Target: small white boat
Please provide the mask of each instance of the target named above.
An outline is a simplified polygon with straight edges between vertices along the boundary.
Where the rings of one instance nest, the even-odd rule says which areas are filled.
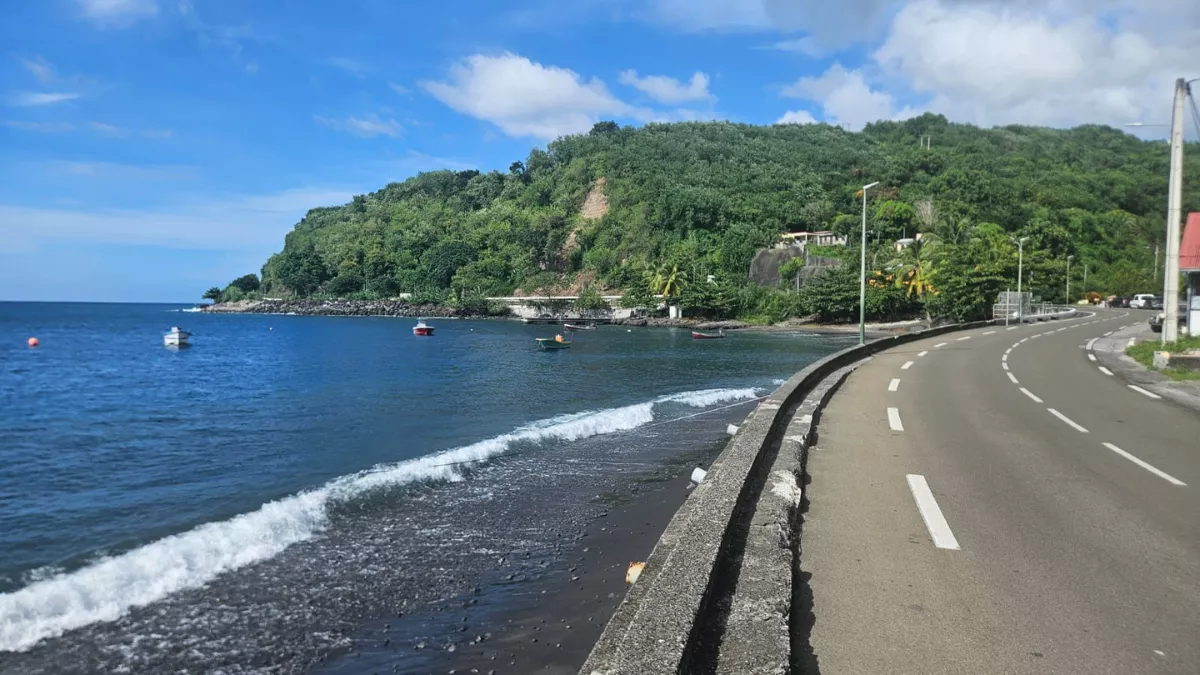
[[[163,338],[165,346],[188,346],[191,333],[183,330],[177,326],[173,326],[170,331],[164,334]]]
[[[422,317],[413,328],[414,335],[419,336],[432,336],[434,333],[434,327],[427,325]]]

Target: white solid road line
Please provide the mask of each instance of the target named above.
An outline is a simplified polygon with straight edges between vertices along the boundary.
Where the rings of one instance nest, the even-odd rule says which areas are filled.
[[[1087,355],[1090,361],[1094,362],[1098,361],[1095,355],[1090,353]]]
[[[904,429],[899,414],[898,408],[890,407],[887,410],[889,425],[890,429],[894,431],[903,431]]]
[[[1092,350],[1095,343],[1099,338],[1093,338],[1086,344],[1086,349],[1091,350]]]
[[[1130,384],[1129,388],[1152,399],[1161,399],[1162,397],[1138,386]]]
[[[903,370],[907,370],[911,368],[914,364],[915,362],[911,361],[907,361],[901,368]]]
[[[1020,389],[1021,392],[1034,401],[1039,404],[1044,403],[1044,401],[1022,386]]]
[[[1017,378],[1010,372],[1006,372],[1006,374],[1009,378],[1014,384],[1019,384],[1019,382]]]
[[[940,348],[947,345],[949,343],[944,342],[935,345],[934,348]]]
[[[899,378],[894,378],[890,380],[888,388],[888,392],[897,392],[901,381]]]
[[[1020,327],[1018,326],[1013,326],[1005,329],[1009,331],[1016,330]]]
[[[1187,486],[1184,482],[1179,480],[1144,461],[1125,451],[1111,443],[1105,442],[1102,444],[1107,448],[1141,467],[1146,470],[1160,477],[1177,486]]]
[[[926,351],[923,351],[918,354],[918,358],[926,355],[930,352]]]
[[[971,339],[971,336],[963,336],[965,337],[961,337],[957,338],[957,341],[965,341]]]
[[[1110,331],[1106,333],[1105,332],[1103,336],[1106,337],[1110,336],[1115,331]]]
[[[959,544],[953,534],[924,477],[920,475],[908,474],[907,481],[921,516],[929,532],[934,544],[938,548],[952,550],[961,550]]]
[[[984,336],[995,334],[997,331],[993,330],[992,331],[988,331],[983,333]]]
[[[1088,433],[1088,430],[1056,410],[1052,408],[1047,408],[1048,412],[1049,412],[1070,426],[1071,426],[1081,433]]]
[[[1104,374],[1108,376],[1113,376],[1113,374],[1110,370],[1105,367],[1101,366],[1098,366],[1099,370]]]

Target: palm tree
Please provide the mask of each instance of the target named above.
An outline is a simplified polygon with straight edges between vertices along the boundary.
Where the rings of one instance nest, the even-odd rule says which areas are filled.
[[[651,293],[662,298],[666,302],[682,293],[682,289],[687,280],[687,273],[679,269],[677,264],[673,265],[663,264],[652,274],[648,275],[648,281]]]
[[[217,287],[212,287],[203,294],[202,298],[211,300],[215,303],[220,301],[222,293],[221,289]]]
[[[896,286],[906,288],[908,297],[918,296],[924,305],[929,293],[937,293],[932,283],[936,273],[936,261],[937,251],[940,241],[936,235],[929,234],[915,240],[901,251],[900,255],[890,263],[889,267],[894,273]],[[926,319],[931,318],[926,305]]]

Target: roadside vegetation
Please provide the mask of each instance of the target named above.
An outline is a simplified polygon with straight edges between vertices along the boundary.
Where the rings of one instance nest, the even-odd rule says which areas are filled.
[[[1174,342],[1163,345],[1156,341],[1139,342],[1127,348],[1126,354],[1145,367],[1168,376],[1175,380],[1181,381],[1190,380],[1200,380],[1200,371],[1193,371],[1169,368],[1165,369],[1155,369],[1153,365],[1153,356],[1156,351],[1164,351],[1172,353],[1181,353],[1190,350],[1200,350],[1200,335],[1190,337],[1184,337]]]
[[[486,297],[520,294],[580,296],[581,307],[600,312],[599,296],[624,295],[621,306],[678,305],[686,315],[767,323],[810,314],[830,322],[857,320],[861,185],[879,182],[868,194],[868,319],[876,320],[918,317],[947,321],[987,316],[997,293],[1015,285],[1018,237],[1028,237],[1024,250],[1025,288],[1048,301],[1064,301],[1067,256],[1072,256],[1072,300],[1090,291],[1126,295],[1161,286],[1153,277],[1155,248],[1162,243],[1168,147],[1096,125],[1064,130],[1014,126],[985,130],[929,114],[902,122],[879,122],[856,134],[826,125],[751,126],[724,122],[655,124],[633,129],[602,121],[586,134],[563,137],[511,164],[507,172],[445,171],[423,173],[338,206],[313,208],[287,236],[282,251],[269,259],[260,271],[204,295],[225,302],[262,296],[375,299],[411,294],[413,302],[476,306]],[[849,236],[850,246],[813,248],[810,253],[844,261],[797,285],[798,263],[785,264],[780,287],[763,288],[748,279],[754,253],[777,243],[782,232],[829,230]],[[1189,151],[1186,196],[1200,196],[1200,153]],[[922,238],[898,250],[896,240]]]

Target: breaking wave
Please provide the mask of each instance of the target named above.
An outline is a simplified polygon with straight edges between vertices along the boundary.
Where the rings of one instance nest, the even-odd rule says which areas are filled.
[[[548,440],[570,441],[635,429],[653,421],[656,403],[678,403],[694,407],[706,407],[729,401],[755,398],[759,392],[748,389],[713,389],[679,393],[635,405],[563,415],[525,425],[513,431],[469,445],[336,478],[322,486],[264,504],[259,509],[222,521],[210,522],[73,571],[29,577],[30,585],[0,596],[0,651],[25,651],[44,639],[93,623],[116,620],[131,608],[147,605],[179,591],[200,587],[223,573],[276,556],[291,545],[313,538],[329,525],[329,507],[376,491],[420,481],[462,481],[462,469],[505,453],[516,444],[534,444]]]

